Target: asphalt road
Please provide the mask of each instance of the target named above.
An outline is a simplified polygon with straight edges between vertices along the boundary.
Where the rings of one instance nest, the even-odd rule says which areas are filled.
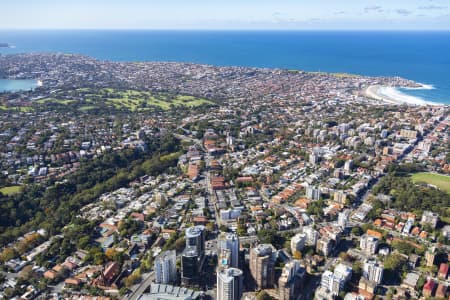
[[[152,273],[146,273],[143,275],[147,277],[146,278],[140,282],[140,283],[131,295],[126,295],[121,299],[126,300],[137,300],[151,284],[153,282],[154,276],[154,272],[150,272]]]
[[[4,275],[6,279],[16,278],[18,277],[18,273],[14,273],[8,272],[0,271],[0,273]]]

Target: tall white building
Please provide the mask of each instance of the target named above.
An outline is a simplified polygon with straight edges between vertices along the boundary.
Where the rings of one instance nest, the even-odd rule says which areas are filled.
[[[335,267],[334,272],[328,270],[323,273],[321,280],[321,286],[329,291],[332,295],[338,295],[340,291],[344,288],[346,282],[350,279],[352,271],[351,268],[343,264],[339,264]]]
[[[332,294],[334,295],[338,295],[341,289],[341,285],[342,287],[346,284],[345,283],[343,279],[338,277],[332,272],[328,270],[322,274],[321,281],[321,286]]]
[[[375,237],[365,234],[360,238],[360,248],[367,254],[375,254],[377,250],[379,244],[379,240]]]
[[[313,226],[307,226],[303,227],[303,232],[306,236],[306,244],[310,246],[316,246],[317,241],[319,238],[319,232],[312,227]]]
[[[334,270],[334,274],[339,277],[344,279],[345,283],[346,282],[351,278],[352,271],[351,267],[348,266],[344,264],[341,263],[337,265]]]
[[[177,280],[176,257],[176,250],[169,250],[171,251],[166,251],[161,254],[156,258],[155,263],[155,282],[157,283],[166,284],[173,283]]]
[[[322,253],[325,257],[328,257],[331,253],[333,249],[334,245],[334,241],[328,237],[327,236],[323,236],[317,241],[316,245],[316,249],[317,251]]]
[[[227,131],[226,138],[226,142],[228,146],[232,147],[234,144],[234,139],[235,141],[234,137],[231,136],[229,131],[228,133]]]
[[[306,197],[312,200],[319,200],[321,195],[320,189],[319,187],[309,186],[306,189]]]
[[[234,268],[224,269],[220,270],[217,274],[217,300],[240,300],[242,296],[243,286],[243,273],[240,269]]]
[[[219,264],[227,267],[238,268],[239,264],[239,237],[234,233],[227,233],[224,238],[220,240],[220,247],[219,251],[220,259]]]
[[[346,228],[348,219],[349,219],[350,214],[351,210],[350,212],[349,208],[338,214],[338,222],[337,220],[338,225],[342,228]]]
[[[291,242],[291,251],[293,254],[297,251],[298,252],[302,251],[305,246],[306,242],[306,234],[302,233],[299,233],[292,237]]]
[[[319,160],[319,159],[318,155],[317,155],[313,153],[311,155],[310,153],[309,160],[310,164],[315,165]]]
[[[364,262],[363,271],[363,277],[378,284],[380,284],[382,281],[384,268],[383,264],[379,262],[375,259],[368,259]]]
[[[353,167],[353,160],[347,160],[344,165],[344,170],[349,173],[350,173]]]

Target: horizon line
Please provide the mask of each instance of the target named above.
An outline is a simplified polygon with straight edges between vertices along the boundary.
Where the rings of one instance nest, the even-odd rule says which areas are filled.
[[[0,28],[0,31],[72,31],[113,31],[206,31],[210,32],[217,31],[303,31],[326,32],[324,31],[333,32],[341,31],[354,32],[368,32],[372,31],[393,32],[410,32],[414,31],[416,32],[420,31],[429,32],[446,32],[450,31],[450,28],[365,28],[361,29],[349,28],[212,28],[214,29],[206,28],[116,28],[110,27],[112,28]]]

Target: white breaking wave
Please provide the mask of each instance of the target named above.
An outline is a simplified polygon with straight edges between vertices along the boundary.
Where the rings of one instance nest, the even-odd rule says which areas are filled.
[[[395,104],[423,105],[441,105],[443,104],[427,101],[419,97],[408,95],[402,92],[398,89],[393,87],[375,85],[370,87],[366,89],[365,94],[367,97]]]
[[[405,103],[417,105],[423,105],[430,104],[432,103],[426,101],[423,99],[419,97],[408,95],[393,87],[383,87],[385,86],[378,88],[377,94],[388,99],[389,100]]]
[[[432,90],[436,88],[433,85],[429,84],[425,84],[419,83],[420,86],[418,87],[402,87],[402,89],[407,90]]]

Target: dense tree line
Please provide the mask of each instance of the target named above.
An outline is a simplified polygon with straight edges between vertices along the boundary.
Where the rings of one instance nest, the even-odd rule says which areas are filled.
[[[50,182],[46,185],[36,185],[25,186],[21,193],[10,196],[0,195],[0,245],[4,245],[28,231],[40,227],[45,229],[51,234],[57,233],[79,213],[80,208],[96,199],[102,194],[126,186],[132,181],[145,174],[157,175],[166,170],[176,166],[179,153],[180,143],[171,135],[166,135],[158,139],[146,140],[149,151],[143,152],[132,149],[125,149],[119,152],[108,153],[97,159],[82,162],[80,169],[61,182]]]
[[[274,245],[274,247],[278,249],[282,248],[286,240],[286,238],[282,235],[278,234],[276,230],[273,228],[269,229],[263,229],[259,230],[257,235],[260,242],[261,243],[266,243]]]
[[[391,172],[380,180],[380,182],[374,187],[373,192],[376,194],[384,194],[392,196],[392,202],[390,206],[401,210],[421,212],[425,210],[429,210],[438,213],[442,216],[446,217],[450,216],[450,195],[441,190],[430,187],[426,185],[414,184],[409,176],[403,176],[396,172]]]
[[[418,247],[413,246],[415,242],[411,242],[402,240],[394,240],[391,245],[392,247],[393,248],[397,250],[401,253],[405,254],[409,256],[413,253],[420,255],[424,255],[424,247],[422,246]]]
[[[401,276],[400,278],[401,273],[405,272],[407,271],[407,267],[406,260],[401,254],[397,253],[393,253],[389,255],[388,255],[384,261],[384,281],[390,284],[399,284],[401,281]]]
[[[75,218],[72,223],[63,230],[64,235],[56,237],[49,248],[37,257],[37,263],[42,266],[49,266],[55,263],[62,263],[66,257],[72,254],[77,248],[90,250],[94,247],[92,238],[96,228],[97,222],[93,221],[88,221],[84,219]]]
[[[406,176],[412,173],[423,172],[421,171],[426,171],[426,168],[422,165],[414,163],[407,163],[405,164],[400,164],[402,165],[394,164],[390,165],[388,171],[389,173],[393,173],[399,176]]]

